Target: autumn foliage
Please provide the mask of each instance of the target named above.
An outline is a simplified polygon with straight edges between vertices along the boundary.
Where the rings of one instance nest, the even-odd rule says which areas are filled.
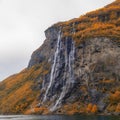
[[[60,110],[62,115],[63,114],[67,114],[71,115],[80,113],[84,113],[85,111],[85,105],[79,102],[74,102],[76,103],[70,104],[63,105],[63,106]]]
[[[89,38],[100,37],[104,37],[113,38],[117,40],[116,42],[120,43],[120,9],[119,5],[120,3],[119,1],[115,1],[117,2],[111,4],[106,7],[103,8],[92,12],[90,12],[83,16],[78,17],[80,18],[73,19],[69,21],[65,22],[62,22],[54,25],[61,26],[62,26],[63,37],[67,37],[69,36],[73,38],[74,41],[75,39],[76,45],[77,45],[82,42],[86,39]]]
[[[97,113],[98,112],[98,108],[97,105],[89,103],[86,109],[86,112],[91,113]]]
[[[36,89],[39,81],[40,84],[42,80],[43,79],[36,80],[39,76],[47,73],[49,69],[45,70],[42,65],[36,65],[38,66],[34,66],[29,69],[26,69],[15,75],[11,76],[2,82],[0,84],[0,113],[13,114],[13,113],[15,114],[24,113],[31,108],[31,105],[35,106],[39,101],[38,102],[38,98],[40,94],[40,90],[38,89]],[[32,104],[35,103],[37,103],[36,104]],[[36,108],[35,111],[37,110]]]
[[[86,106],[85,104],[78,102],[76,102],[72,104],[63,105],[65,106],[61,108],[61,112],[64,114],[68,114],[71,115],[81,113],[90,113],[91,114],[92,113],[93,114],[98,112],[98,108],[96,104],[92,104],[90,103]]]
[[[119,102],[116,108],[115,112],[120,112],[120,104]]]
[[[108,109],[109,112],[120,112],[120,91],[118,90],[116,90],[113,94],[112,92],[109,98],[110,105],[109,105],[107,109]]]
[[[47,109],[49,108],[43,107],[33,107],[35,108],[31,108],[24,112],[26,113],[23,113],[28,115],[29,114],[45,114],[45,115],[50,113],[51,112]]]
[[[112,103],[116,103],[120,102],[120,91],[116,90],[118,91],[115,91],[115,93],[111,94],[110,99],[111,104]]]

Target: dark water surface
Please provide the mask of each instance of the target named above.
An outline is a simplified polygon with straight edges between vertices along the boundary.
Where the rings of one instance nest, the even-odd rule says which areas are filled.
[[[42,115],[44,116],[40,115],[0,115],[0,120],[120,120],[120,116],[87,116],[75,115],[71,116],[61,115],[48,115],[46,116]]]

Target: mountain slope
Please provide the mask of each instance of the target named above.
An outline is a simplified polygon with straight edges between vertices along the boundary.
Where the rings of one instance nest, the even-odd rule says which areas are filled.
[[[34,51],[31,57],[28,67],[23,71],[18,74],[12,76],[0,83],[0,113],[5,114],[16,114],[20,113],[27,114],[46,114],[51,113],[64,114],[87,113],[118,113],[120,112],[120,47],[120,7],[119,9],[120,1],[118,0],[111,4],[104,7],[104,8],[91,12],[79,17],[66,22],[62,22],[55,24],[49,28],[45,31],[46,39],[41,47]],[[12,104],[11,101],[15,101]]]

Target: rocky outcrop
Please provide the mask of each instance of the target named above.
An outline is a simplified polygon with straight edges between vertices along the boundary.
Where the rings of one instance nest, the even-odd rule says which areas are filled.
[[[51,104],[49,104],[49,108],[52,112],[53,111],[60,107],[64,104],[70,102],[84,101],[86,105],[87,104],[90,103],[99,105],[98,106],[100,111],[102,111],[105,106],[106,108],[106,104],[105,104],[103,99],[107,98],[109,94],[108,91],[112,90],[111,89],[111,85],[114,87],[120,85],[119,81],[120,77],[120,62],[119,64],[120,58],[120,49],[117,45],[113,43],[111,39],[103,37],[94,38],[92,39],[88,39],[76,47],[74,40],[72,38],[68,37],[66,39],[62,39],[61,35],[63,34],[61,33],[56,33],[58,37],[57,39],[52,39],[54,40],[47,39],[46,42],[49,46],[53,45],[49,51],[51,53],[47,56],[49,60],[47,61],[51,63],[51,71],[50,71],[47,79],[43,88],[42,89],[44,92],[41,97],[41,101],[46,104],[47,104],[48,100]],[[109,84],[104,83],[105,80],[113,81],[113,83],[107,83]],[[52,36],[50,33],[49,34],[49,36]],[[48,54],[47,52],[44,54]],[[83,89],[84,87],[84,91],[83,93]],[[104,90],[105,88],[106,92]],[[55,34],[53,37],[54,38]],[[37,51],[40,52],[42,51]]]
[[[45,31],[46,40],[45,40],[43,45],[35,51],[33,53],[31,57],[30,61],[28,65],[28,69],[29,68],[37,64],[39,64],[43,62],[44,61],[50,61],[48,62],[52,61],[49,59],[55,49],[55,45],[57,41],[58,37],[57,39],[58,35],[58,32],[59,28],[54,26],[53,26],[49,28]]]

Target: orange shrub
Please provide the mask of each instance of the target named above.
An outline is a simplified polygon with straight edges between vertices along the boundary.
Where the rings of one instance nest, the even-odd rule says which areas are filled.
[[[90,103],[89,103],[86,109],[87,112],[91,112],[92,108],[93,105]]]
[[[41,107],[39,108],[34,108],[34,113],[35,113],[38,114],[36,113],[43,114],[48,114],[49,112],[49,110],[45,107]]]
[[[116,108],[116,112],[120,112],[120,103],[119,103]]]
[[[89,113],[97,113],[98,112],[98,108],[97,105],[94,104],[94,105],[90,103],[89,103],[86,109],[86,112]]]
[[[120,91],[115,91],[115,93],[111,94],[110,99],[111,104],[112,103],[116,103],[120,102]]]
[[[93,105],[91,112],[93,113],[97,113],[98,111],[97,105]]]

